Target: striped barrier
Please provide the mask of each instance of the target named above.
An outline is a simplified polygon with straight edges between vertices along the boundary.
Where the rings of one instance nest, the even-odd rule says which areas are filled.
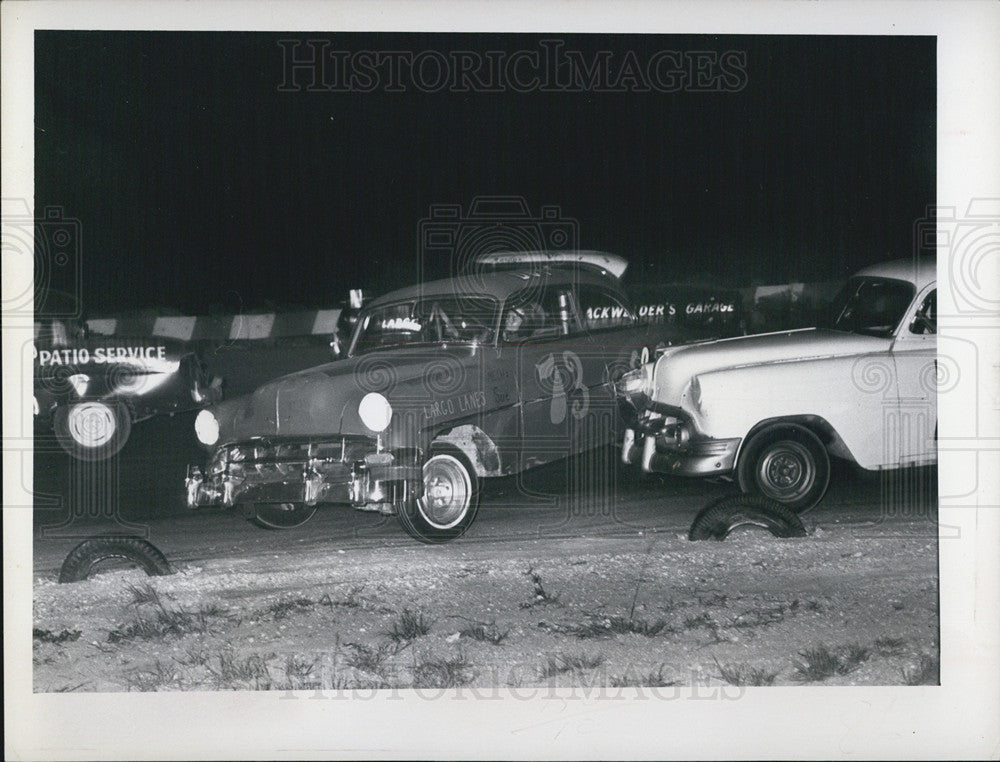
[[[96,318],[86,321],[92,333],[104,335],[165,337],[186,341],[226,341],[259,340],[312,335],[333,335],[336,330],[341,308],[280,313],[253,313],[230,316],[156,316],[149,314]],[[760,286],[740,289],[744,310],[749,311],[768,305],[801,305],[815,308],[832,300],[843,281]]]
[[[185,342],[202,340],[219,341],[258,340],[311,335],[330,335],[335,334],[341,308],[281,313],[255,313],[230,316],[161,316],[145,315],[95,318],[87,321],[88,327],[94,334],[128,336],[151,336],[177,339]]]

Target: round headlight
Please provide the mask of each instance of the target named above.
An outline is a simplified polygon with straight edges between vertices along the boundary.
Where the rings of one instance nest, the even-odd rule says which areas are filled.
[[[365,426],[376,432],[383,432],[388,426],[392,417],[392,408],[389,402],[382,394],[372,392],[365,395],[359,404],[358,411],[360,417]]]
[[[195,432],[198,439],[203,445],[212,446],[217,442],[219,437],[219,423],[213,413],[206,409],[202,409],[198,414],[195,420]]]
[[[645,385],[645,380],[643,368],[639,368],[623,374],[619,382],[619,387],[625,395],[633,395],[641,393]]]

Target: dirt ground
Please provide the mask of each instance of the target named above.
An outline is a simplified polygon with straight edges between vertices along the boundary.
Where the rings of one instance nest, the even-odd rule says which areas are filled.
[[[109,572],[80,583],[58,584],[51,576],[36,577],[34,589],[34,688],[35,692],[94,691],[271,690],[366,691],[390,689],[589,687],[613,692],[628,685],[664,694],[676,686],[937,684],[938,676],[937,540],[926,522],[885,524],[810,525],[807,538],[779,540],[759,530],[744,530],[721,542],[691,542],[681,534],[665,533],[461,544],[354,549],[315,545],[288,553],[267,552],[175,564],[175,575],[149,578],[137,570]]]

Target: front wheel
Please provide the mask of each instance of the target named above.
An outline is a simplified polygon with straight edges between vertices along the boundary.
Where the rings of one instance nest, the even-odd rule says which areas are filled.
[[[420,542],[431,544],[444,543],[458,538],[472,525],[478,510],[480,497],[478,477],[465,455],[456,448],[448,446],[437,448],[423,466],[424,496],[397,508],[397,515],[405,531]]]
[[[763,495],[784,505],[797,513],[801,513],[815,506],[822,498],[829,484],[830,474],[830,460],[825,448],[813,432],[798,424],[787,424],[766,429],[753,437],[746,446],[737,469],[739,486],[744,493]]]
[[[250,510],[251,521],[258,526],[266,529],[281,530],[294,528],[303,525],[314,515],[317,509],[315,505],[310,506],[300,502],[287,502],[285,503],[257,503],[249,506]]]
[[[84,400],[76,403],[59,407],[54,414],[53,427],[59,444],[70,456],[83,461],[98,461],[107,459],[119,452],[125,444],[129,436],[132,422],[128,408],[120,402],[97,400]]]

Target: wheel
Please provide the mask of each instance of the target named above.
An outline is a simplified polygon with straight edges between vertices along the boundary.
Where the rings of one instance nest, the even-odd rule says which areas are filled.
[[[107,459],[121,450],[129,437],[131,426],[131,416],[126,406],[120,402],[93,400],[86,400],[57,408],[53,420],[53,426],[59,444],[71,456],[84,461],[97,461]]]
[[[77,545],[66,558],[60,570],[59,583],[67,583],[85,580],[94,573],[140,567],[150,576],[160,576],[172,574],[173,570],[164,556],[157,548],[147,541],[140,538],[129,536],[110,535],[89,539]]]
[[[294,528],[306,523],[315,513],[318,507],[314,505],[310,506],[300,502],[288,502],[284,503],[264,503],[252,504],[248,512],[251,516],[251,522],[265,529],[280,530]]]
[[[798,515],[783,504],[760,495],[741,495],[729,496],[713,502],[700,511],[693,522],[689,532],[689,539],[693,541],[710,539],[723,540],[735,529],[742,526],[758,526],[766,529],[778,538],[801,537],[806,536],[806,531],[802,522]]]
[[[824,446],[811,431],[797,424],[787,424],[765,430],[755,435],[746,446],[738,465],[738,483],[743,493],[760,494],[770,498],[799,513],[815,506],[825,494],[830,478],[830,460]]]
[[[397,508],[397,515],[405,531],[419,541],[431,544],[448,542],[462,535],[474,521],[479,505],[480,498],[478,477],[465,455],[453,446],[441,446],[434,449],[432,455],[423,466],[424,496]]]

